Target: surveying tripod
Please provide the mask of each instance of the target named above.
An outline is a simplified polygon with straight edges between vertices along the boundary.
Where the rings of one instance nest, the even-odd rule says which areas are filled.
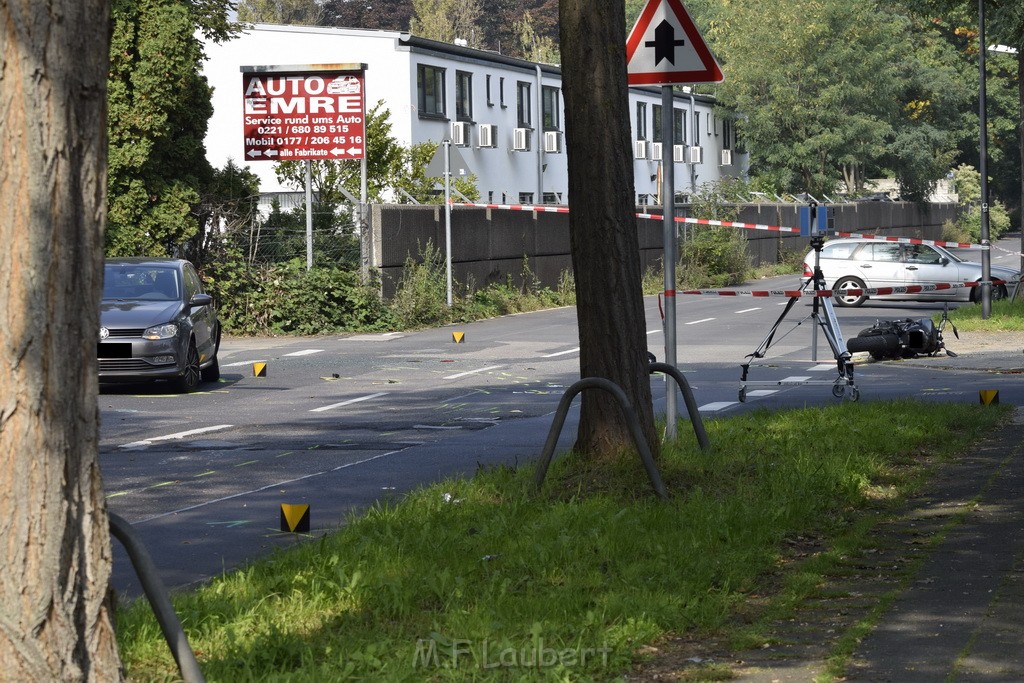
[[[748,386],[777,386],[793,384],[814,384],[831,385],[833,396],[854,401],[859,400],[859,392],[854,382],[851,355],[847,349],[834,311],[831,297],[824,296],[820,293],[827,290],[824,276],[820,267],[820,255],[824,240],[823,235],[815,234],[811,238],[811,245],[815,253],[813,275],[802,285],[801,291],[813,284],[814,296],[810,315],[797,322],[794,328],[811,319],[821,328],[830,347],[837,365],[838,377],[834,380],[814,380],[802,377],[789,380],[752,382],[747,380],[751,361],[764,358],[780,326],[801,296],[790,297],[782,313],[765,338],[753,353],[745,357],[751,359],[741,365],[742,371],[738,398],[741,403],[746,399]],[[816,356],[816,334],[812,344],[812,361]]]

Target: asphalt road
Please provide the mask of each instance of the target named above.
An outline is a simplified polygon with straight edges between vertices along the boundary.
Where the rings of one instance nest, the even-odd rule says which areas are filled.
[[[221,349],[222,380],[190,395],[167,394],[160,384],[110,387],[101,392],[101,463],[110,509],[131,522],[144,539],[167,585],[179,586],[201,581],[283,546],[316,536],[343,524],[347,514],[430,481],[474,472],[480,466],[521,463],[538,456],[551,425],[553,412],[566,387],[578,379],[578,338],[574,308],[565,308],[416,332],[296,338],[225,339]],[[740,366],[764,339],[783,311],[786,298],[680,296],[677,306],[677,362],[690,383],[703,419],[756,408],[776,408],[837,402],[828,386],[837,376],[835,363],[821,333],[816,353],[811,348],[815,327],[810,300],[801,300],[782,321],[766,355],[751,366],[748,380],[766,383],[738,401]],[[976,402],[979,388],[999,389],[1002,401],[1024,405],[1024,391],[1014,377],[897,363],[858,363],[855,375],[861,401],[912,395],[935,400]],[[842,331],[848,337],[879,319],[931,316],[942,304],[870,302],[858,309],[835,309]],[[311,535],[281,532],[280,505],[310,504]],[[649,350],[664,359],[664,340],[657,296],[645,299]],[[139,587],[121,547],[115,547],[115,585],[124,595],[138,595]],[[749,284],[742,289],[793,289],[799,285],[797,276]],[[664,412],[665,381],[659,375],[652,379],[657,411]],[[559,443],[568,448],[575,433],[571,417]],[[266,363],[266,377],[254,377],[254,363]],[[947,345],[955,351],[955,340],[947,333]],[[1003,258],[1016,259],[1011,246]]]

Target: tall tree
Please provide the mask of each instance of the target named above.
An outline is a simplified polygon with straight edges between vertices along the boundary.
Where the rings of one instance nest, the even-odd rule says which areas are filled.
[[[109,55],[109,0],[4,0],[0,5],[0,203],[4,217],[0,224],[0,357],[0,476],[7,494],[0,499],[3,570],[0,574],[0,663],[5,681],[118,681],[120,668],[107,589],[112,566],[108,522],[98,462],[98,425],[96,347],[99,325],[98,303],[102,276],[102,235],[106,204],[106,83]]]
[[[264,23],[290,25],[321,25],[326,17],[326,11],[318,0],[241,0],[238,4],[237,13],[238,21],[252,23]]]
[[[451,43],[458,39],[466,40],[470,47],[479,47],[483,42],[483,36],[477,25],[482,11],[478,0],[412,0],[414,15],[410,21],[410,30],[417,35],[444,42]]]
[[[380,29],[396,31],[407,31],[413,11],[411,2],[407,0],[327,0],[323,4],[323,25],[339,27]]]
[[[577,297],[581,377],[606,377],[623,389],[640,419],[644,434],[654,454],[660,451],[655,429],[648,363],[637,232],[635,226],[634,187],[625,52],[625,11],[623,1],[561,0],[560,19],[570,215],[570,239]],[[584,391],[576,448],[599,460],[613,460],[634,449],[618,405],[605,391]]]
[[[109,256],[165,256],[196,235],[199,225],[193,209],[200,201],[200,191],[212,178],[213,169],[206,158],[204,140],[212,111],[210,87],[201,72],[203,53],[197,30],[221,40],[232,32],[224,15],[231,4],[210,0],[182,3],[175,0],[115,0],[112,9],[113,26],[109,91],[110,147],[109,158],[110,203],[106,241]]]

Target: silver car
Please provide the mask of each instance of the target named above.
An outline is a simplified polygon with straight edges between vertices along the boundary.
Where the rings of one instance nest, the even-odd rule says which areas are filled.
[[[948,284],[953,286],[910,293],[871,295],[870,298],[921,301],[980,301],[981,288],[976,286],[962,286],[966,283],[979,283],[982,279],[982,264],[963,260],[953,253],[938,245],[920,244],[907,244],[864,238],[844,238],[827,241],[821,250],[820,265],[827,287],[835,292],[834,301],[841,306],[860,306],[869,296],[863,293],[845,293],[849,290]],[[1009,268],[991,266],[992,299],[1006,298],[1009,286],[1015,287],[1021,274]],[[812,277],[815,255],[813,249],[804,258],[804,277]]]
[[[190,262],[181,259],[119,258],[105,260],[103,293],[100,311],[100,330],[97,348],[100,383],[167,379],[178,392],[191,392],[203,381],[216,381],[221,376],[217,357],[221,332],[212,297],[204,292],[199,276]]]

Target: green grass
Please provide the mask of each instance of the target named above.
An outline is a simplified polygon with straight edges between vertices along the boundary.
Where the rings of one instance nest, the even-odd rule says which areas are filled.
[[[949,318],[955,324],[959,331],[983,331],[988,332],[1011,331],[1015,332],[1024,331],[1024,294],[1013,301],[1008,299],[991,301],[990,316],[986,319],[982,319],[982,306],[978,304],[959,307],[949,312]],[[942,316],[935,316],[936,322]]]
[[[929,467],[956,454],[1006,416],[1006,407],[908,401],[852,403],[782,412],[758,412],[705,422],[713,450],[705,454],[690,443],[687,423],[680,426],[683,443],[664,449],[659,467],[672,499],[657,501],[635,455],[602,470],[570,453],[554,463],[542,493],[533,493],[530,468],[487,470],[468,480],[451,480],[415,491],[397,503],[382,503],[349,521],[339,532],[285,551],[174,598],[176,607],[208,681],[405,681],[608,680],[628,672],[644,647],[670,635],[735,629],[734,640],[745,637],[734,618],[784,565],[790,578],[764,608],[768,613],[784,612],[814,590],[815,579],[859,543],[867,543],[880,511],[920,486]],[[140,600],[118,614],[119,642],[129,678],[141,681],[176,680],[177,671],[147,604]],[[787,540],[804,535],[837,540],[842,545],[800,564],[783,563]]]

